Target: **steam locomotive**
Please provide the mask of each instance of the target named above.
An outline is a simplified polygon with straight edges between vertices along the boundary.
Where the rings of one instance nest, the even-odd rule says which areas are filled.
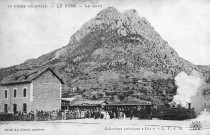
[[[167,120],[180,120],[189,119],[196,118],[196,113],[194,109],[195,108],[191,108],[191,103],[188,104],[189,107],[187,108],[182,107],[179,105],[174,106],[169,104],[165,104],[167,105],[161,107],[157,109],[154,109],[152,114],[153,114],[154,119],[155,118]]]

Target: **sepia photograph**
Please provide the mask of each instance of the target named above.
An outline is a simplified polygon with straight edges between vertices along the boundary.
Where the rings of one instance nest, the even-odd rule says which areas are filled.
[[[0,0],[0,135],[131,135],[210,135],[210,5],[210,0],[81,0]]]

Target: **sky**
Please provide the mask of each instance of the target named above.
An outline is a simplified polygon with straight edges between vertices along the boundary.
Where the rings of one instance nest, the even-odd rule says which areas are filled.
[[[67,45],[72,35],[86,22],[95,17],[98,12],[110,6],[117,8],[121,12],[131,9],[136,9],[140,17],[145,17],[151,24],[164,40],[168,42],[170,46],[174,48],[181,57],[197,65],[210,65],[210,0],[134,0],[90,0],[92,1],[84,0],[80,0],[76,2],[76,6],[81,5],[81,8],[57,8],[55,4],[72,4],[76,1],[64,0],[1,0],[0,3],[0,67],[7,67],[22,63],[28,59],[37,58],[42,55]],[[14,5],[47,5],[49,8],[14,8]],[[84,8],[85,4],[90,5],[94,4],[101,5],[103,7],[92,8],[94,7]],[[8,7],[10,4],[12,8]]]

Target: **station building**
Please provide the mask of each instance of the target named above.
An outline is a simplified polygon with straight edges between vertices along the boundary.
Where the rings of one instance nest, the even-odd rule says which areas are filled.
[[[11,112],[9,113],[21,111],[22,112],[26,112],[38,110],[48,111],[61,109],[61,95],[64,82],[63,82],[61,78],[58,77],[52,69],[48,68],[44,68],[40,69],[31,71],[19,72],[14,75],[11,75],[7,77],[1,81],[0,90],[0,112]]]

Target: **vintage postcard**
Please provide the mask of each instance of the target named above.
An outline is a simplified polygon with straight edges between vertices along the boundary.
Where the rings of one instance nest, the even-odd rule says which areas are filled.
[[[119,135],[142,135],[173,135],[177,134],[190,135],[210,135],[210,42],[209,38],[210,32],[210,0],[97,0],[0,0],[0,135]]]

